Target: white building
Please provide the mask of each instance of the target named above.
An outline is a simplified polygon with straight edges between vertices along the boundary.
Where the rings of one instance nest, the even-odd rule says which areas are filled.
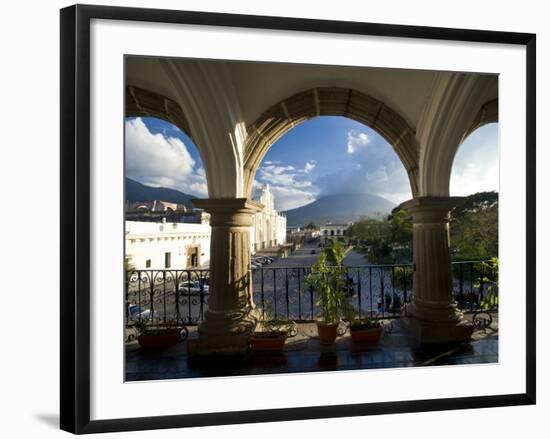
[[[208,268],[210,261],[210,251],[211,229],[209,221],[210,215],[203,211],[200,216],[193,218],[200,218],[200,223],[182,223],[131,221],[126,221],[126,259],[136,269],[177,269]],[[254,254],[261,249],[278,246],[286,243],[286,217],[275,210],[273,193],[267,184],[263,189],[258,201],[264,205],[264,209],[254,215],[250,235],[251,250]]]
[[[333,238],[343,237],[347,235],[347,231],[351,224],[336,224],[328,223],[320,226],[320,233],[321,239],[327,240]]]
[[[136,269],[163,269],[167,268],[176,269],[207,268],[210,262],[210,252],[211,228],[206,216],[203,216],[201,223],[176,223],[129,221],[125,222],[126,230],[125,241],[126,245],[125,252],[127,261]]]
[[[286,216],[276,211],[274,207],[274,196],[268,184],[263,186],[259,199],[255,200],[262,204],[264,207],[262,211],[256,213],[253,217],[253,224],[250,233],[250,238],[251,252],[255,253],[265,248],[279,246],[286,243]]]

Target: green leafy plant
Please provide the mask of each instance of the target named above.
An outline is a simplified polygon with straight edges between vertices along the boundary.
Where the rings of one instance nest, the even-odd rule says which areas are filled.
[[[353,330],[360,330],[367,329],[380,328],[384,326],[379,320],[373,319],[369,317],[358,317],[350,321],[350,328]]]
[[[259,321],[254,334],[255,337],[261,337],[270,338],[268,337],[292,336],[296,334],[296,323],[291,319],[286,319],[274,316],[269,305],[265,305],[263,312],[263,318]]]
[[[345,251],[339,242],[329,242],[321,253],[316,263],[312,266],[311,271],[305,278],[305,284],[314,288],[318,292],[317,304],[320,309],[320,319],[325,323],[334,323],[338,321],[346,311],[349,305],[344,292],[346,287],[347,273],[347,268],[342,265],[345,255]]]
[[[413,274],[413,268],[409,266],[397,266],[394,270],[394,275],[393,282],[396,287],[405,287],[410,290],[412,288]]]
[[[481,282],[486,286],[486,294],[482,299],[480,305],[483,310],[489,310],[497,306],[498,306],[498,285],[499,265],[499,261],[497,257],[493,257],[488,261],[484,261],[476,264],[476,270],[482,273],[481,279],[475,283],[475,288],[481,288]]]
[[[349,303],[343,308],[344,314],[344,318],[349,324],[350,329],[355,330],[367,329],[378,328],[383,326],[379,320],[371,318],[367,316],[360,316],[354,306]]]

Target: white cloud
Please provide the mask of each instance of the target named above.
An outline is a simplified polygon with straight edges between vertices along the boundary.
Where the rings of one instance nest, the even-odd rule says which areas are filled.
[[[274,195],[275,203],[275,208],[279,211],[284,211],[299,207],[314,201],[316,197],[313,193],[293,187],[271,186],[271,189]]]
[[[310,173],[316,166],[316,161],[312,160],[310,160],[305,164],[304,168],[304,172],[306,173]]]
[[[460,196],[469,195],[478,192],[484,191],[499,190],[498,134],[498,128],[496,124],[492,124],[480,128],[472,133],[463,143],[459,148],[455,157],[451,174],[450,191],[450,195]]]
[[[358,132],[354,130],[348,131],[347,146],[347,151],[350,155],[354,153],[360,149],[365,147],[370,142],[370,138],[367,134],[362,132]]]
[[[198,165],[191,156],[186,146],[180,139],[162,134],[152,134],[140,117],[125,121],[126,176],[147,185],[168,187],[201,197],[207,197],[208,193],[204,168]]]
[[[258,168],[257,175],[262,182],[268,183],[273,186],[289,187],[300,188],[311,187],[312,183],[308,175],[312,172],[316,165],[315,160],[308,160],[304,165],[304,167],[298,169],[294,166],[285,164],[279,161],[267,161]]]
[[[315,160],[308,160],[302,168],[297,168],[279,161],[266,161],[259,167],[254,184],[254,188],[258,189],[265,183],[271,184],[270,185],[275,197],[275,208],[280,211],[288,210],[309,203],[315,199],[315,195],[313,191],[305,189],[312,188],[311,173],[316,166]]]
[[[321,195],[355,193],[372,193],[383,197],[397,204],[411,198],[410,186],[405,169],[392,147],[380,136],[374,132],[370,133],[361,132],[356,130],[350,130],[347,134],[347,152],[348,158],[346,162],[332,172],[319,177],[313,184],[319,188]]]

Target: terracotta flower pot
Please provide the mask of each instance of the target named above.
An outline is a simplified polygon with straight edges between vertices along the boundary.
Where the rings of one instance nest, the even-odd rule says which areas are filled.
[[[323,321],[316,320],[318,332],[319,337],[321,344],[332,344],[335,340],[338,334],[338,330],[339,322],[327,323],[321,322]]]
[[[250,350],[253,352],[273,352],[282,351],[284,347],[286,339],[286,334],[280,332],[274,333],[263,333],[254,333],[250,340]]]
[[[137,339],[141,347],[145,349],[162,349],[170,347],[176,345],[181,339],[181,335],[178,331],[173,333],[147,335],[143,334],[139,335]]]
[[[383,327],[375,327],[377,328],[362,329],[358,329],[350,328],[350,332],[353,343],[374,344],[378,343],[378,342],[382,332]]]

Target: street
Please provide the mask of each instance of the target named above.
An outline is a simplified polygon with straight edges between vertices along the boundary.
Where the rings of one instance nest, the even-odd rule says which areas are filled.
[[[304,243],[302,247],[290,255],[286,258],[278,259],[271,264],[265,266],[266,268],[285,267],[308,267],[316,262],[319,256],[321,249],[318,245],[318,240],[310,243]],[[315,254],[311,254],[312,250],[315,251]]]

